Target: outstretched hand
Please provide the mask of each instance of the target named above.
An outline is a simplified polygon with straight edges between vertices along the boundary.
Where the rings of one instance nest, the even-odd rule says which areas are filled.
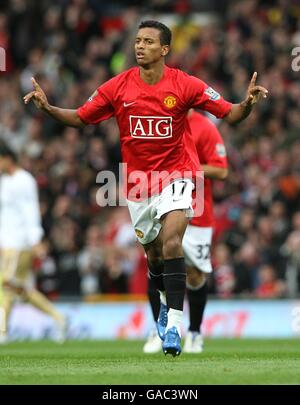
[[[257,85],[256,86],[257,72],[254,72],[248,87],[245,103],[249,105],[253,105],[257,103],[260,99],[265,98],[267,97],[268,91],[267,89],[261,86]]]
[[[47,98],[44,92],[40,86],[34,78],[32,77],[31,79],[34,89],[35,90],[25,95],[23,98],[25,104],[28,104],[31,99],[32,99],[37,108],[44,110],[48,110],[49,104]]]

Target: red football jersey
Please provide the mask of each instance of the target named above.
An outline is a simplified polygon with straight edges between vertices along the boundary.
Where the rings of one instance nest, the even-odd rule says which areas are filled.
[[[222,138],[216,126],[205,116],[197,112],[193,111],[188,117],[189,127],[190,125],[190,131],[194,140],[198,155],[201,164],[209,165],[217,167],[226,168],[229,166],[228,165],[225,146]],[[212,179],[204,178],[204,209],[202,215],[194,218],[190,221],[191,225],[202,227],[213,227],[214,223],[213,210],[212,185]]]
[[[183,138],[186,127],[186,116],[189,109],[195,107],[208,111],[221,119],[228,114],[231,108],[231,103],[227,102],[204,82],[179,70],[165,66],[162,79],[154,85],[147,84],[140,77],[140,71],[139,67],[132,68],[116,76],[99,87],[87,102],[76,111],[82,121],[88,124],[96,124],[113,116],[117,119],[120,132],[120,139],[123,162],[127,164],[126,184],[127,188],[127,198],[134,199],[129,193],[135,185],[142,184],[147,190],[149,196],[157,192],[157,188],[150,187],[154,172],[159,174],[161,184],[165,185],[163,178],[175,172],[174,178],[193,177],[200,168],[184,145]],[[145,173],[146,178],[139,177],[136,171]],[[192,176],[186,175],[187,170]]]

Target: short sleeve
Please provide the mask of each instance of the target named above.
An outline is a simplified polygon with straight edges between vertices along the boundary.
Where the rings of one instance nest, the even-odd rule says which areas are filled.
[[[114,84],[113,79],[100,86],[82,106],[77,109],[77,114],[82,121],[87,124],[96,124],[104,120],[111,118],[114,114],[114,108],[112,104],[113,97],[114,91]]]
[[[208,112],[214,115],[218,118],[223,118],[231,111],[232,104],[224,99],[220,94],[201,80],[193,76],[186,76],[188,77],[186,89],[187,93],[187,101],[190,105],[190,107],[197,108]]]
[[[210,129],[209,133],[207,137],[207,142],[203,145],[205,149],[206,163],[208,165],[215,166],[213,167],[227,168],[228,164],[227,159],[226,148],[224,144],[223,140],[217,128],[212,124],[210,124]]]

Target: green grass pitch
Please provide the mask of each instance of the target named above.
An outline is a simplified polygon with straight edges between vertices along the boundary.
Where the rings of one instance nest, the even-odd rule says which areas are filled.
[[[286,340],[232,339],[215,339],[205,341],[205,350],[201,355],[183,354],[177,358],[165,356],[161,353],[148,355],[142,353],[143,341],[70,341],[60,345],[48,341],[13,343],[0,346],[0,384],[133,384],[172,384],[176,385],[203,384],[300,384],[300,345],[297,339]]]

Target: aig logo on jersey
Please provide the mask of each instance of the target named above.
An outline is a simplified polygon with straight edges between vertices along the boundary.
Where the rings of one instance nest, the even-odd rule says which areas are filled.
[[[172,137],[172,117],[168,117],[162,116],[164,117],[150,116],[134,116],[130,115],[130,133],[133,138],[146,139],[157,139],[168,138]]]

